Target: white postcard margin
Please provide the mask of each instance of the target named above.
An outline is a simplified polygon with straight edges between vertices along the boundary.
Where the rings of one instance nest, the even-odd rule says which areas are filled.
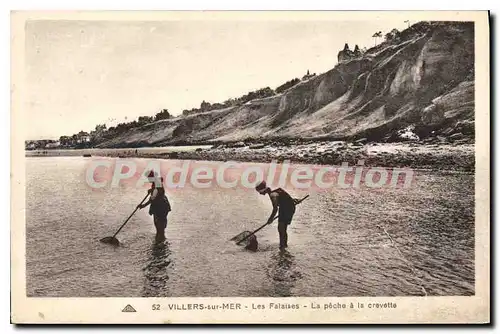
[[[490,321],[490,134],[489,112],[490,108],[489,19],[487,11],[326,11],[288,12],[284,11],[254,12],[145,12],[112,12],[15,12],[11,14],[11,216],[11,323],[108,323],[112,324],[153,323],[319,323],[486,323]],[[475,296],[417,297],[320,297],[256,298],[225,297],[195,298],[40,298],[26,296],[26,276],[25,181],[24,128],[29,119],[24,113],[24,27],[27,20],[183,20],[341,20],[345,21],[382,20],[398,16],[414,21],[428,20],[475,21],[475,99],[476,114],[475,227]],[[184,309],[200,303],[207,305],[223,305],[224,310],[170,310],[168,306],[175,304]],[[270,304],[300,304],[302,309],[269,309]],[[374,306],[378,303],[397,307],[369,308],[368,304]],[[129,303],[137,312],[121,312]],[[257,304],[266,304],[266,310],[253,309]]]

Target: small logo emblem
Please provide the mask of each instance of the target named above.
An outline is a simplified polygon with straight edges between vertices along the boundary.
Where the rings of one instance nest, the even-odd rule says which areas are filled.
[[[122,312],[136,312],[136,310],[129,304],[127,305],[126,305],[124,309],[123,308]]]

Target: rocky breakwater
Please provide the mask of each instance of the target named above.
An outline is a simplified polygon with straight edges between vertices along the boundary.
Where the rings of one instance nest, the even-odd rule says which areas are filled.
[[[292,143],[288,145],[268,144],[248,144],[240,143],[216,146],[210,149],[200,149],[193,151],[174,152],[157,157],[162,158],[188,160],[259,162],[279,162],[288,161],[292,163],[339,166],[343,163],[354,165],[363,160],[365,166],[393,168],[405,168],[473,172],[475,164],[474,147],[473,140],[465,144],[462,140],[458,143],[445,138],[437,138],[430,142],[425,142],[367,143],[364,138],[354,142],[336,141],[328,141],[309,143]]]

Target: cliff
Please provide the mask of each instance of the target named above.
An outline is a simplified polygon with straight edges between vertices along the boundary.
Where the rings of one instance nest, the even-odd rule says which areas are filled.
[[[227,141],[291,139],[317,139],[321,138],[350,139],[366,138],[373,141],[395,141],[404,139],[400,132],[411,129],[416,138],[423,139],[434,136],[451,136],[459,132],[461,136],[474,137],[474,23],[460,22],[421,22],[401,32],[397,39],[379,45],[368,50],[359,58],[340,63],[329,71],[303,81],[279,94],[267,98],[254,100],[242,105],[164,120],[138,127],[100,143],[97,147],[132,147],[146,145],[165,145],[179,143],[221,142]]]

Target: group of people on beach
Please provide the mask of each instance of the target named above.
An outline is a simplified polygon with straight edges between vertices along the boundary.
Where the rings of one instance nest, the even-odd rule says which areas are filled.
[[[299,200],[291,197],[286,191],[281,188],[271,190],[267,185],[265,181],[261,181],[255,188],[258,193],[262,195],[268,195],[272,204],[272,211],[266,223],[271,224],[274,220],[277,213],[278,215],[278,229],[280,244],[280,249],[285,249],[288,245],[288,238],[287,229],[291,222],[295,212],[296,206]],[[149,206],[149,214],[153,216],[156,230],[156,241],[160,242],[165,240],[165,230],[167,226],[167,219],[168,215],[171,210],[171,206],[167,197],[163,183],[163,178],[158,176],[153,170],[148,175],[148,179],[151,183],[151,188],[148,189],[149,199],[144,203],[138,204],[138,209],[142,209]]]

